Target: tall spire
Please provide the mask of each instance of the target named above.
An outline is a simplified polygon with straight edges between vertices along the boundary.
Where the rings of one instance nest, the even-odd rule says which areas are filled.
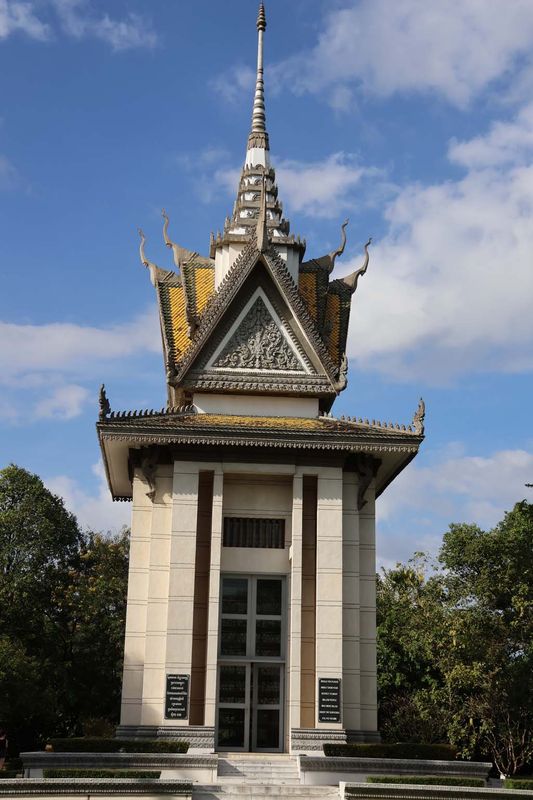
[[[267,24],[265,10],[263,2],[261,2],[259,8],[257,21],[258,41],[257,69],[256,84],[253,107],[251,129],[248,139],[248,150],[253,149],[258,149],[269,150],[269,143],[268,134],[266,130],[266,121],[264,91],[263,66],[263,39]]]

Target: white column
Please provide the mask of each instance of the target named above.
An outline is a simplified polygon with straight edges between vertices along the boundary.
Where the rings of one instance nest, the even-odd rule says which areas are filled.
[[[360,636],[359,567],[359,513],[357,508],[359,479],[357,473],[345,471],[343,485],[343,690],[342,694],[343,704],[343,719],[345,730],[361,730],[360,702]]]
[[[145,648],[150,552],[150,540],[152,516],[152,503],[146,495],[146,486],[137,469],[133,479],[133,491],[127,604],[122,691],[121,725],[141,725],[141,718]]]
[[[191,675],[196,541],[198,508],[199,465],[193,462],[175,461],[173,475],[172,521],[169,561],[166,651],[164,661],[164,670],[159,683],[160,700],[159,711],[159,725],[188,725],[188,720],[164,720],[164,713],[166,674],[184,674]]]
[[[146,626],[141,724],[146,725],[158,725],[162,723],[164,694],[164,672],[166,641],[169,571],[169,559],[171,535],[172,505],[172,489],[173,481],[171,467],[162,466],[158,468],[155,481],[156,491],[153,501],[148,500],[151,505],[151,527],[148,564],[149,568],[147,593]],[[146,484],[142,491],[149,491],[150,487]]]
[[[290,747],[290,730],[300,727],[301,681],[301,624],[302,616],[301,612],[302,594],[302,523],[303,501],[303,478],[301,474],[295,474],[293,481],[292,527],[292,536],[290,554],[291,567],[290,596],[289,647],[289,718],[288,723],[289,745]]]
[[[323,729],[342,729],[343,723],[319,723],[318,682],[320,678],[334,678],[342,680],[342,661],[343,657],[342,638],[343,585],[342,576],[343,473],[341,468],[321,468],[318,474],[317,509],[316,609],[316,727]]]
[[[359,513],[359,523],[360,597],[360,674],[361,729],[367,731],[377,731],[377,689],[376,666],[376,576],[375,529],[375,482],[373,481],[365,494],[366,503]]]
[[[215,726],[218,646],[219,609],[220,575],[222,536],[223,480],[222,465],[215,465],[214,471],[210,561],[208,613],[207,653],[206,664],[205,710],[204,722],[205,726]]]

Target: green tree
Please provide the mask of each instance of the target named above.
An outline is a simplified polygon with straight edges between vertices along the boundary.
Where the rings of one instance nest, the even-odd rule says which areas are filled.
[[[516,505],[495,528],[487,532],[474,525],[451,525],[444,538],[437,565],[429,565],[419,557],[405,566],[384,572],[378,579],[378,680],[381,728],[388,739],[449,740],[467,757],[489,754],[503,774],[513,774],[533,759],[533,506],[524,501]]]
[[[494,529],[485,532],[472,525],[452,525],[445,535],[439,558],[447,576],[448,604],[456,621],[459,645],[456,670],[447,676],[451,691],[458,693],[461,703],[457,702],[450,732],[467,755],[475,747],[488,749],[501,773],[513,774],[533,759],[533,505],[523,501],[516,505]]]
[[[14,465],[0,471],[0,724],[8,728],[10,741],[15,746],[33,746],[50,735],[80,733],[87,717],[102,717],[116,723],[118,713],[127,581],[128,532],[112,537],[82,532],[74,516],[66,510],[61,499],[48,491],[38,477]]]

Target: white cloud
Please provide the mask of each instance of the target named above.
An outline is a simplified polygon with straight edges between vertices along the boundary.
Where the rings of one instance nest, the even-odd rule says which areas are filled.
[[[528,107],[512,122],[493,126],[486,136],[450,146],[450,158],[468,167],[464,178],[427,186],[416,184],[404,187],[386,209],[389,232],[373,250],[368,274],[358,288],[349,340],[349,355],[369,369],[377,369],[398,379],[414,377],[439,382],[457,374],[479,370],[510,372],[533,370],[533,315],[531,311],[533,276],[530,257],[533,250],[533,167],[530,162],[531,138],[526,132],[533,111]],[[345,273],[355,267],[356,262],[342,266]]]
[[[515,120],[504,122],[498,121],[493,124],[488,134],[478,136],[470,140],[463,142],[453,141],[450,146],[449,155],[451,161],[467,168],[500,167],[504,165],[523,164],[531,163],[533,159],[533,104],[529,104],[520,110]]]
[[[131,357],[143,352],[160,352],[161,345],[158,319],[155,310],[151,309],[130,322],[106,327],[83,326],[70,323],[54,323],[35,325],[0,322],[0,380],[6,381],[32,373],[55,372],[79,374],[82,364],[84,372],[90,366],[117,359]]]
[[[281,160],[276,163],[276,174],[280,189],[280,195],[286,202],[291,211],[316,217],[333,218],[353,206],[353,192],[366,177],[379,175],[378,170],[361,166],[356,156],[343,153],[336,153],[329,156],[322,161],[305,163],[294,160]]]
[[[44,0],[38,3],[33,0],[0,0],[0,40],[6,38],[19,30],[33,39],[42,41],[50,39],[53,33],[52,25],[42,19],[42,13],[48,6],[54,9],[61,29],[65,35],[77,39],[92,37],[103,41],[116,51],[121,51],[133,48],[155,47],[157,40],[157,36],[148,20],[135,13],[130,13],[123,19],[112,18],[106,13],[99,15],[93,10],[90,0]],[[41,13],[39,17],[37,11]]]
[[[91,399],[96,409],[96,384],[111,373],[123,375],[134,367],[139,368],[147,354],[157,354],[157,363],[160,364],[161,340],[157,313],[151,309],[128,323],[112,326],[92,327],[66,323],[35,325],[0,322],[0,385],[3,389],[0,405],[0,422],[9,425],[29,424],[41,420],[68,421],[83,413]],[[140,371],[138,375],[137,388],[141,387],[145,378],[150,381],[150,372]],[[137,400],[151,402],[141,392]]]
[[[81,487],[78,482],[68,476],[62,475],[43,479],[45,484],[49,490],[62,497],[68,510],[75,514],[81,526],[96,531],[109,532],[119,532],[124,525],[129,525],[131,520],[131,504],[121,502],[113,502],[106,482],[104,470],[100,462],[93,466],[92,470],[98,481],[96,491],[92,493]]]
[[[210,86],[220,97],[224,102],[228,102],[234,104],[241,102],[243,97],[248,99],[249,92],[255,84],[255,73],[249,66],[238,64],[218,76],[211,82]]]
[[[432,464],[419,466],[419,459],[424,459],[424,452],[398,477],[377,502],[378,526],[378,557],[382,565],[391,566],[397,561],[406,561],[417,549],[436,553],[449,524],[453,522],[474,523],[485,529],[493,527],[516,502],[524,498],[533,499],[533,491],[525,488],[524,484],[533,481],[533,453],[522,449],[502,450],[484,457],[456,453],[452,447],[449,452],[445,452]]]
[[[38,401],[35,407],[35,413],[37,418],[41,418],[64,419],[68,420],[80,415],[90,396],[89,391],[84,387],[74,384],[69,385],[57,386],[48,397],[45,397]]]
[[[330,11],[320,26],[321,33],[315,46],[278,64],[274,70],[276,81],[284,83],[297,92],[323,92],[334,107],[349,107],[352,102],[350,86],[355,85],[370,93],[387,96],[397,92],[436,92],[455,105],[465,106],[494,80],[510,73],[524,55],[528,54],[533,44],[533,4],[529,0],[454,0],[429,3],[425,0],[403,0],[397,3],[386,0],[359,0],[348,7]]]
[[[22,32],[33,39],[44,41],[48,39],[50,35],[50,27],[36,16],[34,8],[35,2],[25,2],[22,0],[0,0],[0,40],[4,39],[17,32]]]
[[[88,0],[51,0],[59,18],[63,31],[69,36],[79,39],[87,37],[94,37],[110,45],[116,51],[142,47],[154,47],[157,42],[157,37],[150,24],[137,14],[129,13],[125,19],[112,19],[106,12],[103,16],[95,15]]]

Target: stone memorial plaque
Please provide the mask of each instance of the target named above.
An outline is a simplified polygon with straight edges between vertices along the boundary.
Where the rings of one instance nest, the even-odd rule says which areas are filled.
[[[341,718],[340,689],[341,679],[319,678],[319,722],[326,722],[341,723]]]
[[[166,677],[166,691],[165,714],[165,719],[183,720],[188,718],[189,692],[189,675],[168,674]]]

